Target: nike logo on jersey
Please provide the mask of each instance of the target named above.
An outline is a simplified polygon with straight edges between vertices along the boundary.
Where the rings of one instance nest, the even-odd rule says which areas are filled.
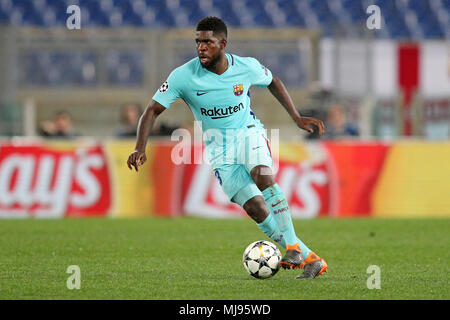
[[[198,92],[196,93],[198,97],[199,96],[209,93],[207,92]]]
[[[252,148],[252,150],[255,150],[262,147],[263,146],[260,146]]]

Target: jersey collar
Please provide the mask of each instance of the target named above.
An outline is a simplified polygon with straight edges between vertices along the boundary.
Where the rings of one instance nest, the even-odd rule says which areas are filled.
[[[230,67],[233,66],[234,66],[235,61],[233,55],[228,53],[225,53],[225,55],[228,61],[228,65],[226,70],[220,75],[217,74],[208,70],[208,69],[202,67],[199,61],[200,67],[200,68],[204,70],[207,73],[212,74],[218,77],[221,77],[229,72]]]

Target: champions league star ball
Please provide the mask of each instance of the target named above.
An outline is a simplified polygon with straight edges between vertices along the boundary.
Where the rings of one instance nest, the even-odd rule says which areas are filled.
[[[276,245],[268,241],[260,240],[252,243],[245,249],[243,256],[243,263],[245,268],[249,274],[256,278],[260,279],[264,279],[269,278],[275,275],[278,271],[280,267],[281,255],[279,250]]]

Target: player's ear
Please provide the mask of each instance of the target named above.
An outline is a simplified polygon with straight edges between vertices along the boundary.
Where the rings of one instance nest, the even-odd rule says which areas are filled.
[[[220,40],[220,47],[222,50],[226,48],[227,43],[227,39],[223,38]]]

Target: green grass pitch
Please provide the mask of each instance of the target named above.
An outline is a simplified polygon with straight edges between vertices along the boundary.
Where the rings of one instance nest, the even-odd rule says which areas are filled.
[[[213,220],[194,218],[98,219],[25,220],[0,220],[0,299],[233,299],[270,299],[282,300],[290,299],[449,299],[449,269],[450,219],[337,219],[325,218],[294,221],[297,234],[313,250],[326,259],[329,265],[328,273],[316,279],[296,280],[295,276],[302,271],[281,270],[272,278],[264,280],[255,279],[246,272],[242,264],[243,249],[253,241],[267,238],[250,219]],[[81,289],[69,290],[66,285],[69,275],[66,271],[69,265],[78,265],[81,271]],[[366,284],[369,276],[367,269],[372,264],[381,268],[380,281],[381,289],[368,289]]]

